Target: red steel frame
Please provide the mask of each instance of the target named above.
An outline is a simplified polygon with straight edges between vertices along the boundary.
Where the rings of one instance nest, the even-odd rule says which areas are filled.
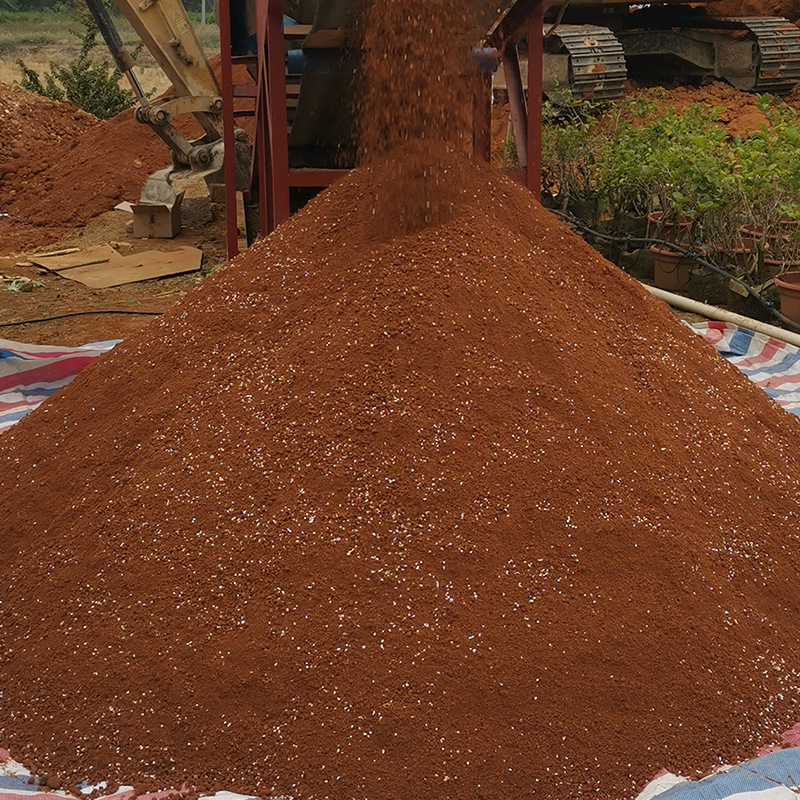
[[[256,0],[257,52],[257,75],[251,199],[257,196],[260,210],[260,234],[265,236],[289,216],[289,187],[327,187],[344,174],[344,170],[290,170],[289,166],[282,0]],[[520,169],[510,174],[538,196],[541,188],[542,62],[544,14],[550,0],[520,0],[494,30],[494,42],[501,51],[505,67],[512,121]],[[227,246],[229,259],[238,254],[234,141],[234,101],[229,0],[219,0],[219,14],[225,155],[224,159]],[[474,153],[489,160],[491,152],[491,74],[479,73],[475,80],[474,103]],[[522,81],[516,44],[527,35],[529,44],[527,102]]]

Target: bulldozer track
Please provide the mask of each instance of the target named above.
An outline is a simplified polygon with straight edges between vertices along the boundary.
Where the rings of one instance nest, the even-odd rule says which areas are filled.
[[[612,100],[622,96],[627,73],[625,58],[622,45],[609,29],[603,27],[587,25],[560,25],[553,34],[565,46],[570,58],[570,75],[569,88],[575,96],[587,99],[604,100]]]
[[[785,19],[777,17],[740,17],[729,20],[743,25],[755,35],[759,52],[759,60],[757,78],[753,91],[782,94],[790,92],[800,78],[800,30]]]

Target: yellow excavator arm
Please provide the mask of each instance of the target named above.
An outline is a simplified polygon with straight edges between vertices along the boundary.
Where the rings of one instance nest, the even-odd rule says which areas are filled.
[[[87,4],[115,60],[132,85],[138,104],[135,115],[140,122],[148,124],[170,148],[174,166],[209,176],[221,169],[223,128],[221,91],[200,44],[194,29],[180,0],[114,0],[174,87],[175,94],[150,101],[142,91],[133,71],[133,62],[124,47],[102,0],[87,0]],[[200,139],[189,139],[176,130],[172,123],[173,118],[186,114],[193,114],[205,133]]]

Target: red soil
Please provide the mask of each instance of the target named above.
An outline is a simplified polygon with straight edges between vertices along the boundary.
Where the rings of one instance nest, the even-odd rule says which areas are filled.
[[[155,171],[169,165],[169,149],[150,128],[135,121],[132,110],[127,110],[111,120],[99,121],[67,104],[54,104],[16,87],[9,87],[18,105],[12,105],[8,120],[21,131],[27,130],[29,108],[37,109],[36,123],[45,132],[52,129],[61,132],[49,138],[34,138],[28,147],[15,146],[6,153],[9,160],[0,166],[0,209],[10,217],[0,217],[0,252],[15,252],[54,241],[100,214],[110,210],[121,200],[137,201],[145,179]],[[199,126],[190,118],[179,123],[180,130],[190,136],[200,135]],[[54,120],[52,125],[45,125],[41,110],[49,110]],[[237,79],[247,81],[244,68],[238,68]],[[63,119],[77,119],[71,127],[63,125]],[[212,67],[218,69],[218,59],[212,59]]]
[[[36,154],[43,148],[74,138],[98,123],[97,118],[78,109],[70,103],[56,103],[38,95],[30,93],[18,86],[0,83],[0,165],[0,178],[8,170],[7,162],[20,157],[25,153]]]
[[[796,24],[800,19],[800,0],[720,0],[720,2],[712,2],[707,5],[709,12],[715,16],[776,16],[783,17]]]
[[[462,155],[463,125],[450,129],[441,113],[461,90],[458,80],[435,82],[416,70],[375,73],[388,89],[377,100],[400,108],[386,157],[352,173],[138,334],[134,334],[0,439],[0,677],[2,742],[54,784],[101,778],[146,787],[189,785],[295,798],[396,798],[627,797],[661,767],[690,774],[753,754],[796,721],[800,643],[796,634],[798,607],[800,424],[678,322],[669,310],[543,210],[524,189]],[[421,55],[448,48],[446,14],[462,7],[460,0],[435,0],[434,10],[401,2],[385,4],[387,21],[399,6],[430,21],[377,27],[387,32],[415,30]],[[408,110],[422,84],[432,91],[425,105],[446,144],[423,137],[424,121]]]
[[[395,798],[398,785],[411,797],[524,796],[534,787],[544,797],[627,797],[662,766],[688,774],[742,758],[777,738],[797,716],[798,501],[793,487],[800,472],[800,425],[678,323],[673,314],[496,172],[440,155],[437,162],[450,176],[451,215],[438,225],[387,241],[367,212],[390,189],[386,171],[358,170],[196,290],[158,322],[131,337],[0,440],[0,581],[4,586],[0,633],[0,730],[14,755],[62,781],[103,778],[145,786],[224,786],[265,796]]]
[[[697,88],[685,87],[678,87],[666,90],[662,105],[682,111],[692,104],[721,107],[720,122],[725,125],[732,136],[744,136],[759,129],[766,119],[758,107],[758,95],[741,91],[723,82],[716,82],[706,86]],[[644,90],[651,96],[661,92],[661,90]]]

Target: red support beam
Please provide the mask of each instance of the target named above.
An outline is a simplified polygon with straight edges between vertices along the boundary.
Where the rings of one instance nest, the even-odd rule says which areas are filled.
[[[538,200],[541,196],[542,142],[543,55],[543,36],[545,0],[540,0],[533,9],[528,23],[528,63],[527,144],[527,187]]]
[[[510,116],[515,143],[518,164],[522,169],[527,168],[528,115],[517,47],[515,43],[510,42],[506,44],[503,54],[502,67],[504,71],[509,98]]]
[[[268,83],[267,89],[269,97],[268,132],[272,159],[271,168],[271,193],[272,215],[270,230],[274,228],[290,216],[289,190],[288,131],[286,104],[286,73],[283,28],[283,0],[267,0],[266,41],[266,60]]]
[[[289,187],[327,187],[345,173],[339,170],[289,170],[286,102],[287,92],[284,52],[283,0],[256,0],[256,21],[258,45],[258,74],[256,90],[239,91],[239,95],[256,96],[255,133],[251,196],[258,196],[261,213],[261,234],[266,235],[290,216]],[[511,116],[521,169],[514,174],[515,179],[523,178],[530,191],[538,197],[541,191],[542,61],[544,12],[550,0],[521,0],[502,18],[502,24],[495,28],[493,38],[502,49],[511,109]],[[226,217],[226,227],[229,257],[238,252],[235,173],[234,121],[229,0],[220,0],[220,24],[225,143]],[[491,119],[492,83],[490,73],[481,73],[475,78],[474,99],[474,151],[478,157],[491,159]],[[528,97],[526,102],[516,45],[519,39],[527,35],[529,44]],[[297,86],[290,89],[296,95]]]
[[[271,177],[272,154],[269,139],[269,100],[266,52],[267,40],[267,9],[266,0],[256,0],[257,73],[257,84],[253,150],[253,163],[251,175],[251,200],[257,197],[259,206],[259,234],[264,238],[273,228],[271,221],[272,214],[271,191],[272,182]]]
[[[237,206],[236,199],[235,165],[233,86],[230,20],[230,0],[219,0],[219,15],[221,66],[221,84],[223,107],[224,176],[225,183],[226,239],[228,258],[232,258],[238,254]]]

